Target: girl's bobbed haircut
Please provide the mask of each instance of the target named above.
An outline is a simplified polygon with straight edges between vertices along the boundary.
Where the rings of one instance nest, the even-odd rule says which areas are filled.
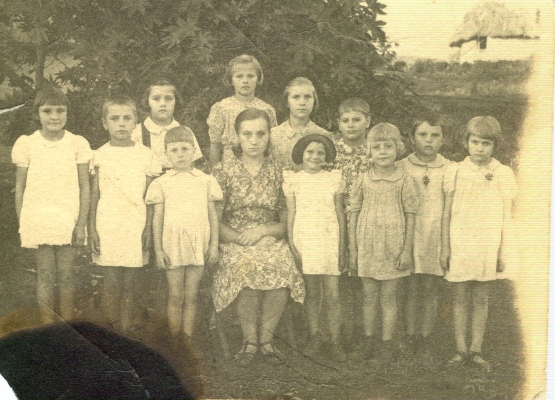
[[[138,118],[138,114],[136,104],[134,100],[130,97],[126,95],[121,94],[111,95],[111,96],[104,100],[102,107],[102,117],[105,119],[107,115],[109,107],[115,105],[125,106],[129,106],[132,110],[136,121]]]
[[[464,145],[468,150],[468,141],[470,136],[473,135],[485,139],[494,141],[494,148],[496,150],[502,138],[501,127],[497,119],[491,116],[479,116],[471,119],[467,124],[464,139]]]
[[[151,83],[143,94],[141,101],[141,106],[146,110],[150,110],[150,107],[148,103],[149,96],[151,91],[154,86],[168,86],[173,87],[174,96],[176,101],[175,105],[175,109],[179,109],[183,106],[184,102],[182,97],[176,85],[170,80],[165,78],[160,78],[162,79],[158,79]]]
[[[349,98],[340,103],[338,111],[340,118],[343,113],[350,112],[359,112],[363,114],[367,117],[371,117],[369,104],[364,100],[360,98]]]
[[[420,125],[427,123],[431,126],[440,126],[443,134],[445,131],[445,125],[443,119],[435,115],[426,115],[426,116],[419,118],[416,119],[409,133],[410,138],[414,138],[416,132]]]
[[[249,55],[244,54],[239,56],[232,59],[229,63],[224,76],[224,82],[226,86],[232,86],[232,77],[236,66],[240,64],[253,64],[255,70],[258,78],[257,85],[261,85],[263,82],[263,72],[260,64],[256,58]]]
[[[288,108],[288,97],[290,93],[292,87],[299,86],[309,86],[312,88],[312,92],[314,99],[314,105],[313,110],[317,109],[319,105],[319,102],[316,90],[312,82],[308,78],[302,77],[296,77],[288,83],[283,93],[283,98],[286,108]]]
[[[59,106],[66,106],[69,110],[69,101],[66,95],[57,87],[53,85],[46,85],[38,91],[33,102],[33,106],[36,112],[38,112],[39,107],[46,105]]]
[[[369,132],[367,138],[367,143],[372,143],[382,141],[391,141],[395,142],[397,157],[405,152],[405,146],[401,138],[400,130],[394,125],[390,123],[379,123],[372,128]]]
[[[234,126],[236,134],[238,135],[241,125],[245,121],[249,121],[253,120],[262,119],[266,122],[268,134],[270,134],[271,128],[271,121],[269,116],[265,111],[253,108],[248,108],[239,113],[235,120]],[[238,145],[233,146],[232,150],[236,157],[239,157],[242,153],[242,149],[239,143]],[[267,147],[264,152],[264,156],[269,156],[271,149],[271,141],[269,138]]]
[[[300,138],[295,145],[292,151],[292,161],[297,165],[303,164],[303,158],[304,152],[310,143],[320,143],[324,146],[326,153],[325,159],[326,163],[331,163],[335,160],[336,156],[336,151],[334,143],[327,137],[323,135],[319,134],[310,134]]]
[[[191,144],[194,149],[195,145],[195,141],[194,134],[191,129],[185,126],[178,126],[168,130],[164,139],[164,147],[167,148],[168,144],[172,143],[181,142],[186,142]]]

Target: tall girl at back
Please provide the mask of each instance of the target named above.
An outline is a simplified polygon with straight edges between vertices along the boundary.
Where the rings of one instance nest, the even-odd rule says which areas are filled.
[[[142,100],[142,106],[149,110],[149,117],[135,127],[131,138],[134,142],[143,144],[151,149],[153,158],[153,171],[159,175],[173,167],[165,154],[164,141],[165,135],[170,129],[180,126],[179,122],[173,118],[174,111],[183,106],[183,101],[181,96],[174,83],[166,79],[160,79],[153,82],[148,88],[144,94]],[[195,147],[194,161],[200,164],[203,160],[203,156],[198,144],[196,137],[194,137]]]
[[[88,168],[91,152],[89,144],[83,137],[75,135],[63,129],[67,119],[68,99],[58,88],[46,87],[38,91],[34,104],[42,127],[31,135],[18,138],[12,150],[12,160],[17,165],[15,199],[16,209],[20,226],[19,230],[22,246],[35,249],[35,255],[37,263],[37,298],[44,323],[52,322],[55,305],[55,285],[58,285],[60,315],[66,320],[72,318],[74,309],[74,294],[75,290],[74,269],[75,246],[83,246],[90,198]]]
[[[449,225],[453,198],[456,163],[449,161],[437,152],[443,144],[443,125],[434,117],[416,120],[410,132],[410,138],[414,152],[398,163],[404,171],[415,179],[420,193],[420,206],[415,218],[414,252],[414,266],[408,279],[409,287],[405,313],[408,338],[409,351],[426,357],[430,355],[429,337],[433,328],[437,311],[437,287],[447,268],[449,253]],[[417,322],[420,322],[420,333],[416,336]]]
[[[295,145],[292,152],[292,160],[298,165],[302,165],[302,170],[296,173],[289,172],[284,175],[284,189],[288,213],[287,226],[289,245],[294,256],[298,267],[302,271],[306,289],[305,306],[309,329],[309,341],[303,353],[308,356],[317,356],[323,340],[319,322],[323,299],[326,305],[331,337],[330,355],[334,361],[346,361],[346,356],[339,342],[341,319],[341,309],[339,299],[339,275],[345,260],[346,220],[344,215],[343,192],[343,183],[339,171],[328,172],[321,169],[323,164],[333,162],[336,154],[333,142],[325,136],[317,134],[310,134],[300,139]]]
[[[448,362],[448,366],[459,366],[468,362],[489,371],[490,363],[482,358],[482,346],[488,313],[488,298],[491,281],[501,278],[507,262],[505,250],[507,229],[511,219],[512,200],[516,195],[517,189],[514,174],[510,168],[501,164],[491,155],[502,139],[500,123],[491,116],[479,116],[469,121],[465,134],[465,146],[470,154],[458,166],[450,229],[450,239],[451,251],[450,266],[445,277],[452,284],[454,292],[453,309],[457,354]],[[468,349],[466,340],[469,318],[471,322],[471,343]],[[468,311],[472,302],[472,313]]]
[[[158,268],[165,270],[169,289],[167,311],[168,323],[171,336],[177,338],[179,334],[183,333],[181,340],[188,342],[193,333],[197,304],[198,291],[205,264],[212,265],[218,261],[218,246],[219,242],[218,219],[213,202],[222,200],[223,196],[221,189],[215,178],[193,167],[194,155],[196,150],[194,136],[191,130],[185,127],[177,127],[169,130],[165,138],[166,154],[174,168],[154,181],[149,187],[145,203],[154,205],[153,226],[154,249]]]
[[[417,186],[413,178],[404,172],[402,168],[395,165],[395,158],[404,152],[404,146],[399,131],[394,125],[387,123],[379,123],[371,129],[367,138],[369,152],[374,164],[368,172],[359,175],[353,186],[351,200],[351,211],[349,219],[349,261],[351,270],[359,272],[363,286],[363,313],[365,336],[364,354],[368,360],[376,357],[375,321],[378,311],[378,305],[381,305],[382,317],[381,358],[385,363],[395,357],[395,351],[392,340],[397,317],[396,291],[399,278],[409,275],[413,260],[414,222],[419,203]]]
[[[131,140],[131,135],[137,123],[137,110],[134,102],[129,96],[112,96],[104,101],[102,112],[102,122],[110,137],[110,141],[94,152],[91,164],[91,200],[88,229],[93,263],[104,267],[104,291],[102,297],[102,304],[107,318],[112,325],[123,332],[128,333],[132,325],[132,311],[137,273],[148,262],[151,237],[151,215],[147,215],[147,208],[144,202],[144,194],[154,175],[151,171],[151,153],[148,148]]]
[[[234,128],[235,120],[239,113],[248,108],[259,109],[266,112],[270,118],[272,128],[277,125],[276,113],[272,106],[255,97],[256,86],[263,84],[263,74],[262,69],[257,59],[249,55],[243,55],[233,58],[229,63],[225,73],[224,81],[227,86],[233,86],[235,94],[214,104],[211,109],[207,121],[209,127],[210,145],[209,163],[213,166],[222,160],[222,156],[233,156],[232,147],[238,144],[237,136]]]
[[[289,118],[284,122],[271,130],[272,149],[272,153],[279,166],[283,169],[290,170],[299,170],[300,166],[295,165],[291,156],[293,148],[298,141],[303,137],[310,134],[320,134],[330,138],[330,133],[310,120],[310,116],[313,110],[318,107],[318,97],[313,84],[309,79],[302,77],[297,77],[287,85],[283,94],[289,113]]]

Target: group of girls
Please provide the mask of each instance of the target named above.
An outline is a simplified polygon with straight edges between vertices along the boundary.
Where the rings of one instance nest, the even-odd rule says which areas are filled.
[[[271,127],[271,146],[265,154],[284,170],[283,190],[288,208],[287,231],[290,250],[304,278],[306,290],[305,309],[310,335],[303,353],[310,358],[319,355],[325,340],[332,359],[343,362],[347,357],[340,343],[341,311],[339,291],[339,275],[358,276],[363,285],[362,304],[365,339],[360,351],[368,359],[390,360],[396,355],[392,340],[397,318],[396,290],[401,277],[408,277],[409,287],[405,316],[409,344],[413,352],[429,352],[429,339],[435,320],[437,287],[442,276],[454,285],[453,306],[457,353],[447,364],[456,367],[470,362],[487,370],[491,365],[480,356],[487,316],[489,283],[504,270],[503,241],[517,187],[512,170],[491,157],[501,140],[501,125],[492,117],[476,117],[467,124],[464,143],[470,155],[461,163],[450,162],[438,153],[443,143],[443,125],[431,117],[416,121],[409,135],[414,152],[399,162],[395,160],[406,151],[398,128],[385,122],[371,128],[370,106],[363,100],[351,97],[339,105],[338,134],[333,135],[311,122],[310,114],[318,104],[317,93],[308,78],[295,78],[286,88],[284,94],[290,117],[278,127],[273,107],[254,96],[264,77],[257,59],[243,54],[230,62],[224,78],[236,93],[212,106],[209,117],[210,167],[233,155],[232,148],[238,144],[235,119],[241,111],[254,107],[267,113]],[[193,335],[199,285],[206,265],[216,265],[219,258],[219,231],[216,205],[224,196],[215,178],[196,168],[203,157],[193,132],[173,119],[174,107],[183,101],[173,83],[163,80],[152,83],[142,99],[151,115],[139,125],[136,105],[128,96],[112,96],[103,103],[102,122],[111,140],[93,153],[85,139],[64,130],[69,104],[63,92],[49,87],[39,91],[34,102],[42,128],[31,135],[18,138],[11,157],[17,166],[16,203],[22,246],[37,249],[37,297],[45,323],[54,319],[56,285],[59,292],[59,310],[63,319],[73,318],[73,261],[76,247],[85,243],[86,229],[94,263],[106,266],[103,305],[107,319],[124,333],[133,329],[132,306],[138,287],[136,272],[149,262],[149,250],[152,246],[156,267],[166,270],[169,292],[167,309],[168,325],[172,337]],[[324,301],[326,306],[328,338],[323,334],[319,315]],[[466,339],[470,302],[472,306],[472,340],[469,348]],[[382,317],[380,339],[375,329],[379,306]],[[420,334],[415,331],[420,314]]]

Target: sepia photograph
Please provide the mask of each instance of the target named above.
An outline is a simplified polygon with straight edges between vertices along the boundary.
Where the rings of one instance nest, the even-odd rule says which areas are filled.
[[[555,37],[554,3],[550,0],[75,0],[0,0],[0,398],[5,399],[398,399],[548,399],[547,388]]]

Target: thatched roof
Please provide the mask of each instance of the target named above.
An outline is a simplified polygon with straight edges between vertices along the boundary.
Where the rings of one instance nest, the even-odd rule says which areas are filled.
[[[535,21],[530,22],[531,18],[520,11],[508,9],[504,3],[496,2],[486,2],[481,4],[466,14],[461,25],[458,28],[451,40],[450,47],[461,47],[463,43],[477,39],[480,37],[505,38],[516,38],[529,39],[536,38],[533,32]]]

